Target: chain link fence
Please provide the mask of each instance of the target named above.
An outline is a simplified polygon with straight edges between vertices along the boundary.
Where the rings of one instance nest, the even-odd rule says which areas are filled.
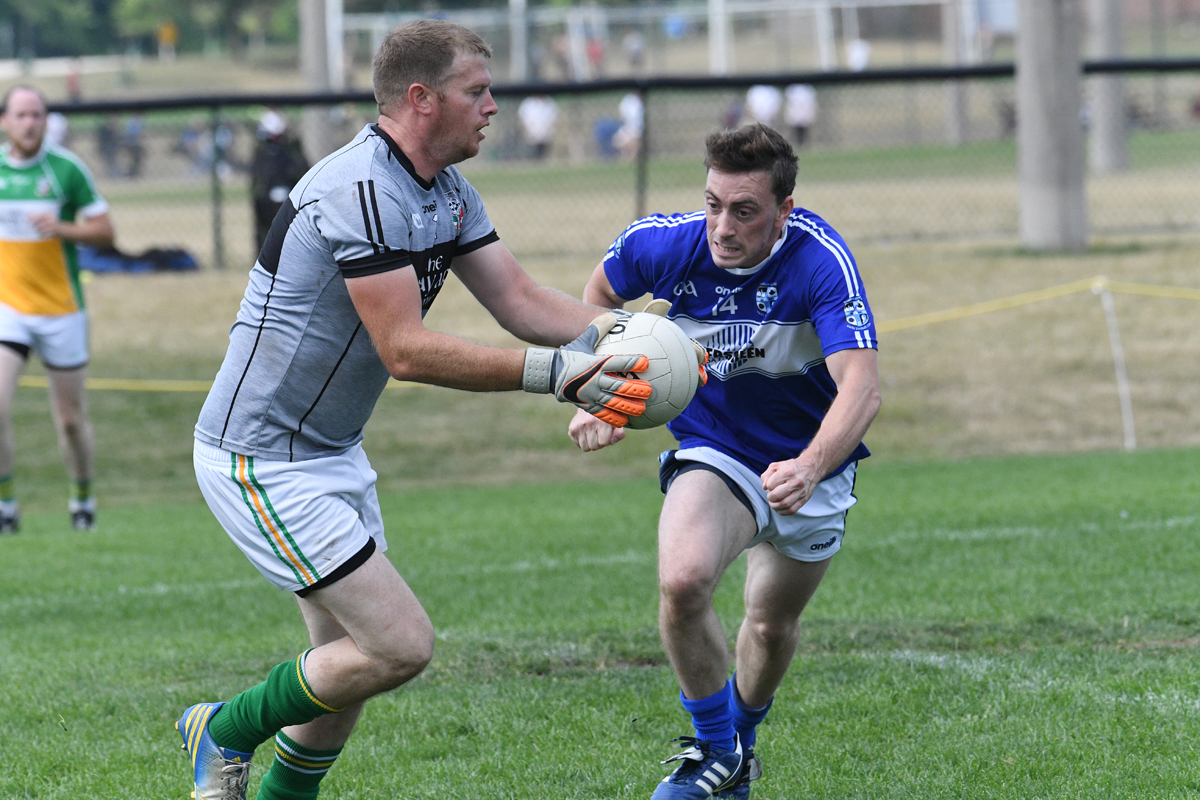
[[[704,182],[703,139],[712,130],[762,118],[795,141],[801,160],[796,202],[824,216],[850,241],[1003,237],[1016,234],[1018,193],[1015,92],[1011,65],[955,71],[934,69],[717,79],[673,79],[495,88],[500,113],[493,120],[479,156],[459,166],[481,192],[501,236],[515,254],[599,258],[618,233],[640,213],[691,211],[700,207]],[[297,129],[301,108],[312,104],[327,108],[345,141],[377,116],[368,94],[318,98],[290,96],[131,102],[58,107],[69,123],[66,144],[88,164],[110,204],[122,249],[135,253],[151,247],[184,248],[206,268],[248,269],[257,254],[249,179],[263,112],[272,105]],[[1094,235],[1200,229],[1200,63],[1160,63],[1125,73],[1131,164],[1123,173],[1089,176],[1090,228]],[[1080,125],[1088,124],[1086,103]]]

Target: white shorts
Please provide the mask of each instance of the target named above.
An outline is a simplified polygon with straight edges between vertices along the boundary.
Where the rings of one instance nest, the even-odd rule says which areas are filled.
[[[47,367],[54,369],[72,369],[84,366],[88,363],[88,331],[87,316],[83,310],[61,315],[45,316],[24,314],[0,302],[0,342],[7,342],[35,350]]]
[[[782,554],[799,561],[814,562],[826,560],[840,550],[845,530],[846,512],[858,501],[853,493],[857,463],[852,463],[842,472],[821,482],[808,502],[792,515],[782,515],[771,508],[761,482],[761,476],[740,462],[713,448],[695,447],[664,453],[660,460],[668,464],[672,458],[686,469],[686,461],[705,464],[739,489],[744,497],[737,498],[748,505],[755,518],[758,532],[748,547],[767,542]],[[666,485],[679,472],[675,471],[664,479]]]
[[[194,445],[194,465],[199,486],[212,512],[235,543],[263,575],[278,588],[306,595],[315,588],[323,588],[356,570],[377,549],[387,551],[375,485],[377,476],[360,444],[343,454],[297,462],[270,461],[239,455],[196,441]]]

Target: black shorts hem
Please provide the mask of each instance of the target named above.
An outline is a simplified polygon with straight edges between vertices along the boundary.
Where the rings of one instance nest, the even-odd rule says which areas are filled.
[[[47,369],[55,371],[69,371],[79,369],[85,367],[89,364],[89,360],[86,360],[78,364],[71,366],[62,366],[56,365],[43,361],[43,366]]]
[[[665,496],[673,481],[682,474],[696,470],[702,470],[710,472],[722,479],[736,499],[745,506],[753,519],[757,522],[757,515],[755,509],[750,500],[742,489],[733,478],[715,466],[702,462],[677,459],[677,450],[667,451],[663,458],[659,471],[660,489]]]
[[[31,350],[30,346],[22,343],[3,340],[5,341],[0,341],[0,345],[9,349],[16,353],[24,360],[28,360],[29,354]]]
[[[296,596],[305,597],[315,590],[326,588],[352,573],[369,559],[376,549],[376,543],[373,538],[369,538],[367,543],[356,553],[332,572],[311,585],[295,591]]]

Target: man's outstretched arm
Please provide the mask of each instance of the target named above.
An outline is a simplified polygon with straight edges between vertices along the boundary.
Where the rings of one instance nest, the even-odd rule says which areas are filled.
[[[541,345],[560,346],[575,339],[605,309],[583,303],[556,289],[540,286],[526,273],[502,242],[494,242],[465,255],[456,257],[451,269],[503,328],[524,341]]]
[[[532,393],[551,393],[561,402],[568,402],[619,425],[626,425],[628,416],[644,412],[644,399],[650,395],[650,386],[642,381],[625,377],[624,373],[645,370],[645,356],[631,355],[596,356],[594,352],[595,343],[617,322],[613,314],[593,316],[577,338],[560,348],[519,350],[483,346],[452,335],[429,330],[422,324],[421,297],[414,269],[408,266],[377,274],[345,280],[352,301],[384,365],[394,378],[474,391],[506,391],[520,388]],[[572,301],[580,310],[590,308]],[[599,309],[591,308],[588,313],[594,315]]]

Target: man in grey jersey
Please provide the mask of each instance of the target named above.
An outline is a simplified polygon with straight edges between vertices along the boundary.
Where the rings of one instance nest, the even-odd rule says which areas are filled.
[[[644,356],[597,357],[593,346],[617,318],[533,282],[498,239],[477,193],[452,165],[476,154],[496,105],[489,94],[488,46],[470,30],[444,21],[425,20],[404,25],[388,35],[374,61],[374,85],[381,116],[344,147],[315,165],[295,187],[271,227],[232,330],[228,352],[196,426],[195,462],[198,481],[211,509],[238,546],[273,584],[296,594],[313,648],[275,667],[264,682],[223,703],[198,703],[176,723],[192,761],[196,800],[243,800],[253,750],[273,736],[275,757],[258,793],[259,800],[311,799],[348,738],[366,699],[413,679],[430,661],[434,636],[428,616],[388,559],[372,471],[361,446],[362,429],[389,377],[468,390],[549,392],[616,425],[643,411],[649,384],[615,374],[642,371]],[[518,350],[485,347],[426,329],[421,322],[451,269],[506,330],[528,341],[558,348]]]

